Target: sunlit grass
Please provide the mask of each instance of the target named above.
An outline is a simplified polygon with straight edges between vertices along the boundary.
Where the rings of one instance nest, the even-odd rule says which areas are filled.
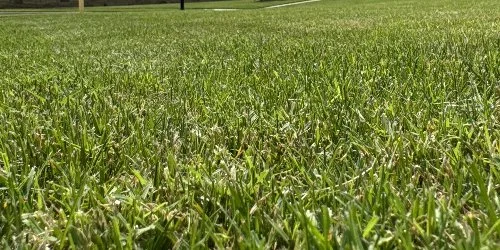
[[[500,6],[494,1],[325,1],[277,9],[222,12],[199,10],[159,12],[145,8],[143,12],[90,12],[83,15],[46,15],[1,17],[0,24],[0,241],[3,247],[54,248],[287,248],[429,248],[475,249],[500,247],[500,172]]]

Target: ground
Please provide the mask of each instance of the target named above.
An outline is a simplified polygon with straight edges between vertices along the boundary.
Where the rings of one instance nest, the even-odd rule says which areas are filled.
[[[319,249],[408,248],[495,249],[500,247],[500,7],[495,0],[459,1],[322,0],[318,2],[271,9],[261,8],[282,3],[244,1],[186,4],[187,11],[177,11],[177,5],[163,5],[89,8],[81,15],[74,9],[38,10],[4,10],[0,16],[0,236],[2,248],[246,248],[315,248]],[[221,12],[208,9],[239,8]]]

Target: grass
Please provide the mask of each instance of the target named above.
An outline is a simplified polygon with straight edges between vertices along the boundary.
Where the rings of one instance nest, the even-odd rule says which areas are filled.
[[[81,15],[44,15],[0,17],[0,243],[4,249],[33,248],[232,248],[361,249],[365,248],[492,249],[500,248],[500,25],[500,7],[495,0],[471,1],[331,1],[325,1],[283,8],[227,12],[156,10],[137,12],[91,12]]]

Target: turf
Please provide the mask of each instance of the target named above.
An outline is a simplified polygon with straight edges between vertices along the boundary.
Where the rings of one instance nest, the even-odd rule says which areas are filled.
[[[0,17],[0,245],[4,248],[126,248],[231,248],[362,249],[366,248],[493,249],[500,248],[500,7],[495,0],[471,1],[367,1],[324,1],[281,8],[224,12],[146,8],[136,12],[90,12],[83,14],[53,14]]]

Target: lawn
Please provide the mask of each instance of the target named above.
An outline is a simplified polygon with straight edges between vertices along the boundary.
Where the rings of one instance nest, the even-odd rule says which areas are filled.
[[[260,8],[281,3],[242,1],[186,4],[187,11],[177,11],[177,5],[88,8],[85,14],[66,12],[0,16],[0,248],[104,249],[223,248],[250,249],[363,249],[367,248],[400,249],[499,249],[500,241],[500,6],[496,0],[458,1],[324,0],[312,3],[271,9]],[[237,8],[251,9],[219,12],[204,8]]]

